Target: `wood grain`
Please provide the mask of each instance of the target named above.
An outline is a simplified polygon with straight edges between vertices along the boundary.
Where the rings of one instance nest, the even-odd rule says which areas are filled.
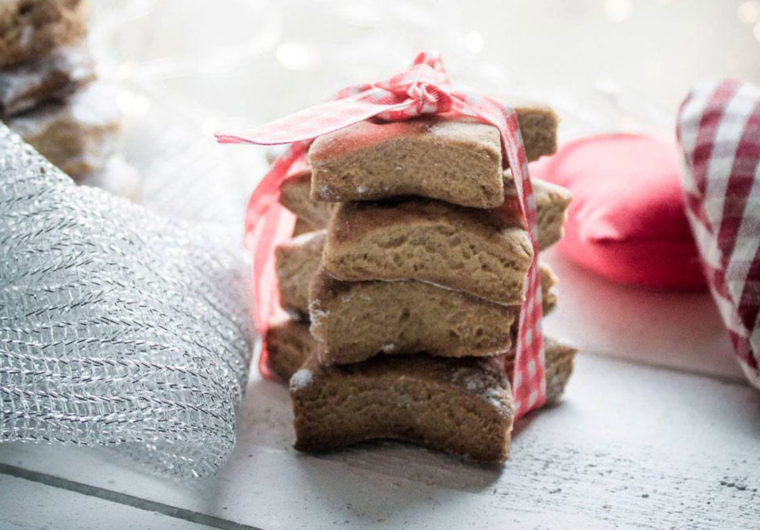
[[[568,527],[605,528],[758,528],[760,521],[760,395],[750,386],[582,354],[563,403],[526,419],[515,433],[511,457],[504,469],[473,466],[441,454],[398,443],[380,442],[313,456],[294,451],[287,391],[276,384],[255,379],[250,383],[239,429],[239,441],[232,460],[217,478],[201,482],[175,483],[141,473],[110,451],[23,445],[0,446],[0,461],[80,481],[243,524],[266,528],[322,528],[333,524],[385,528],[503,528],[510,525],[541,528]]]
[[[11,476],[0,474],[0,528],[21,528],[67,530],[101,530],[109,528],[138,528],[146,530],[160,530],[201,529],[207,526],[186,521],[151,511],[147,511],[111,502]]]

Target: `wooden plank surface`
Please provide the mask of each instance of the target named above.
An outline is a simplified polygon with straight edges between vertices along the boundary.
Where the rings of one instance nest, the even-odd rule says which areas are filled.
[[[142,530],[160,530],[201,529],[207,526],[170,516],[154,511],[137,508],[70,491],[34,481],[0,474],[0,527],[4,529],[97,530],[115,528],[138,528]]]
[[[82,514],[74,509],[55,510],[61,502],[89,508],[97,524],[143,516],[147,527],[159,516],[179,525],[197,524],[225,528],[320,528],[338,526],[389,528],[531,527],[644,528],[760,528],[760,393],[746,385],[734,362],[721,323],[708,295],[663,293],[620,287],[588,275],[550,251],[546,257],[561,278],[559,309],[545,321],[547,333],[571,339],[583,349],[563,404],[526,419],[515,432],[511,458],[503,470],[472,466],[442,455],[406,445],[384,442],[316,456],[301,454],[292,449],[293,438],[289,398],[284,388],[253,375],[241,413],[238,446],[222,474],[210,480],[178,482],[148,475],[114,451],[27,445],[0,445],[1,514],[10,514],[3,522],[23,522],[23,499],[36,498],[42,506],[26,520],[31,528],[46,528],[47,514],[55,514],[61,528],[79,526]],[[46,477],[33,485],[2,470],[20,470]],[[62,478],[64,486],[49,483]]]
[[[509,526],[544,528],[582,526],[589,528],[759,528],[760,522],[760,393],[746,385],[583,354],[563,404],[524,420],[515,433],[511,458],[503,469],[476,467],[427,450],[392,442],[372,443],[344,451],[311,456],[292,450],[291,414],[286,389],[255,377],[250,383],[239,427],[239,442],[230,462],[219,476],[209,480],[178,482],[146,475],[111,451],[26,445],[0,445],[0,462],[246,525],[265,528],[315,528],[370,525],[377,528],[502,528]]]

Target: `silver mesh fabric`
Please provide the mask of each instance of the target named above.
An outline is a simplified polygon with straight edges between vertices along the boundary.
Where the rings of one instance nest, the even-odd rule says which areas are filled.
[[[179,476],[205,476],[216,472],[229,454],[235,442],[235,416],[245,387],[253,339],[247,303],[248,272],[237,255],[231,254],[203,232],[163,218],[93,188],[79,187],[0,123],[0,441],[46,442],[115,447],[158,471]]]

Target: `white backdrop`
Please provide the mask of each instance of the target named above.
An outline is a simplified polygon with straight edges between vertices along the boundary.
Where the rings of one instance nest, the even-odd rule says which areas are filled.
[[[404,67],[419,49],[439,49],[456,79],[480,85],[500,94],[515,94],[556,104],[565,119],[564,135],[591,129],[611,127],[643,128],[671,134],[676,107],[696,80],[727,75],[760,82],[760,2],[752,0],[539,0],[526,1],[396,0],[373,1],[367,0],[98,0],[94,8],[96,36],[112,59],[106,72],[126,80],[147,83],[197,106],[205,106],[217,118],[271,119],[326,97],[345,84],[375,79]],[[608,113],[624,119],[610,124]],[[625,112],[616,112],[616,100]]]
[[[247,123],[267,121],[324,99],[346,84],[381,79],[407,66],[418,50],[439,49],[455,81],[475,85],[498,96],[538,100],[554,105],[561,117],[560,139],[609,130],[650,133],[665,138],[673,138],[675,111],[692,84],[703,78],[731,76],[760,81],[760,0],[536,0],[528,1],[383,0],[99,0],[94,3],[90,38],[102,77],[123,87],[118,102],[126,117],[126,157],[140,169],[145,180],[144,204],[165,213],[202,221],[215,221],[232,245],[240,242],[244,206],[248,195],[265,170],[261,149],[247,146],[217,146],[212,133]]]

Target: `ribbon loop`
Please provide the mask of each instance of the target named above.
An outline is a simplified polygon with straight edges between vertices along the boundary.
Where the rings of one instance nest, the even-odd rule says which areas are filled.
[[[409,70],[401,73],[384,82],[376,83],[374,86],[386,89],[398,100],[408,103],[400,117],[397,110],[379,113],[378,118],[392,121],[404,118],[408,119],[425,114],[445,113],[451,111],[453,104],[453,100],[450,90],[450,81],[439,54],[420,53]]]
[[[452,98],[448,91],[444,88],[432,84],[426,83],[414,82],[403,88],[405,94],[413,105],[409,107],[409,117],[416,117],[425,114],[445,113],[452,109]]]

